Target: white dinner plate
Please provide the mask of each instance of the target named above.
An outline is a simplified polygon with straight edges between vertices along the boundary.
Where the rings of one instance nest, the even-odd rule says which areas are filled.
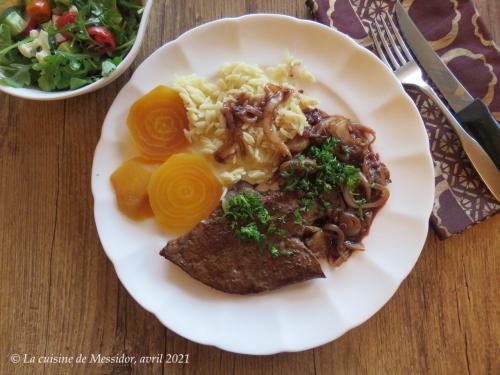
[[[104,250],[113,263],[119,279],[137,302],[156,315],[164,325],[188,339],[238,353],[259,354],[306,350],[332,341],[369,318],[387,302],[415,264],[425,242],[434,194],[433,168],[425,129],[415,106],[391,72],[373,55],[345,35],[317,23],[278,15],[252,15],[239,18],[218,20],[193,29],[160,48],[142,63],[116,98],[106,117],[95,154],[92,175],[92,189],[95,201],[95,221]],[[280,63],[287,51],[304,62],[305,66],[317,77],[317,83],[304,85],[305,93],[319,99],[321,108],[328,112],[348,116],[374,129],[378,135],[374,147],[391,171],[390,199],[377,216],[365,241],[366,251],[356,253],[338,269],[322,263],[327,278],[308,281],[257,295],[239,296],[222,293],[200,283],[160,256],[159,252],[169,239],[153,219],[140,222],[132,221],[119,212],[109,177],[122,162],[137,155],[126,126],[126,117],[133,102],[159,84],[171,84],[175,76],[194,73],[203,76],[213,76],[222,63],[236,61],[269,65]]]

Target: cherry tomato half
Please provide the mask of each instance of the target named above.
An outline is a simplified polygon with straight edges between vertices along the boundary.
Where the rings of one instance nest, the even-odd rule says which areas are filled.
[[[92,26],[87,28],[87,31],[92,39],[93,39],[102,46],[104,50],[108,51],[116,48],[116,42],[114,37],[110,30],[104,26]]]
[[[68,11],[66,12],[64,12],[57,20],[57,26],[60,28],[62,28],[68,24],[74,23],[78,15],[77,13]]]
[[[51,18],[52,13],[50,5],[48,1],[44,0],[31,0],[27,2],[26,8],[26,12],[30,18],[34,20],[38,23],[43,23],[49,21]]]

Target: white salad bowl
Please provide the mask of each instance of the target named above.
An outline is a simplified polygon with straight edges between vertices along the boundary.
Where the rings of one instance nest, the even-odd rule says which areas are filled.
[[[75,90],[68,90],[52,92],[47,92],[34,88],[18,88],[2,85],[0,85],[0,90],[8,94],[25,99],[47,101],[67,99],[89,93],[104,87],[111,83],[124,73],[129,67],[137,56],[145,34],[147,23],[154,0],[144,0],[144,9],[135,42],[130,50],[123,60],[109,76],[100,78],[99,80]]]

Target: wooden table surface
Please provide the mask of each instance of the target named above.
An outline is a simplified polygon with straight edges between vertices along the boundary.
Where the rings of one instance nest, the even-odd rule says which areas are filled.
[[[90,183],[92,159],[104,117],[115,96],[131,75],[132,68],[122,78],[100,91],[71,100],[45,103],[24,101],[0,93],[0,374],[319,374],[500,374],[499,278],[500,215],[442,243],[431,233],[416,267],[387,305],[366,323],[354,329],[334,342],[309,351],[258,357],[233,354],[191,342],[163,327],[156,318],[142,309],[121,286],[111,264],[102,250],[94,223]],[[159,46],[192,27],[213,19],[255,12],[274,12],[307,18],[304,0],[204,0],[156,0],[146,38],[134,67]],[[28,356],[111,354],[121,353],[138,356],[165,353],[189,353],[189,364],[117,365],[12,364],[9,357],[14,353]],[[496,0],[477,0],[478,8],[500,44],[500,3]]]

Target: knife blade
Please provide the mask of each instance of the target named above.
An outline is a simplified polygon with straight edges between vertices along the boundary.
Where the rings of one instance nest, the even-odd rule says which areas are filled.
[[[435,52],[408,15],[399,1],[394,4],[399,27],[412,52],[423,69],[442,94],[448,103],[455,112],[455,116],[461,124],[483,147],[495,163],[497,170],[500,170],[500,126],[484,103],[479,99],[474,99]]]

